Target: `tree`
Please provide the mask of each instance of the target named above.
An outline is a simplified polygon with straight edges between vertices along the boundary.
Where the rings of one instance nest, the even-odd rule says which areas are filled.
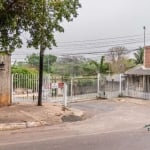
[[[119,46],[117,47],[112,47],[109,51],[109,55],[108,53],[109,59],[113,62],[117,62],[123,58],[126,53],[127,49],[124,47]]]
[[[77,17],[77,9],[81,6],[79,2],[79,0],[16,0],[9,0],[5,1],[0,1],[0,49],[3,50],[12,52],[16,47],[21,47],[22,45],[21,34],[23,31],[28,32],[30,36],[27,40],[28,46],[30,47],[34,46],[33,47],[37,49],[40,49],[40,54],[39,77],[39,84],[38,105],[42,105],[42,88],[43,68],[43,58],[45,49],[47,48],[51,49],[53,47],[51,46],[56,46],[56,43],[54,34],[56,31],[60,32],[64,32],[64,28],[61,25],[61,23],[64,19],[68,21],[72,21],[74,17]]]
[[[135,59],[134,59],[136,64],[143,64],[144,54],[144,50],[141,46],[136,52],[135,54],[134,52],[134,55]]]
[[[127,50],[125,47],[117,46],[119,47],[114,47],[109,50],[108,58],[111,63],[110,62],[111,72],[116,73],[124,72],[125,70],[125,62],[126,58],[125,57]]]
[[[81,56],[75,57],[77,56],[67,56],[59,58],[57,62],[55,63],[53,67],[54,67],[54,73],[56,73],[62,76],[78,76],[83,74],[83,69],[82,67],[83,63],[87,60],[83,57]]]
[[[57,59],[57,57],[53,55],[44,55],[43,66],[43,70],[48,73],[52,72],[51,71],[51,70],[53,63],[55,63]],[[26,57],[26,63],[35,68],[39,68],[39,55],[34,53]]]
[[[94,60],[90,61],[90,65],[94,65],[95,67],[96,73],[106,73],[108,69],[108,65],[105,61],[105,56],[102,56],[99,62],[95,61]]]

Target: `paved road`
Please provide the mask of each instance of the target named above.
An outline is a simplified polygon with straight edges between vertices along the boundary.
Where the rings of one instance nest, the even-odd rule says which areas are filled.
[[[0,150],[46,150],[150,150],[150,134],[143,125],[150,123],[150,118],[148,114],[150,113],[150,108],[149,106],[133,104],[134,103],[116,102],[105,102],[107,101],[100,102],[96,102],[81,103],[71,104],[77,108],[81,108],[89,112],[89,114],[94,115],[94,116],[90,118],[80,122],[66,123],[59,125],[45,127],[14,131],[0,132]]]

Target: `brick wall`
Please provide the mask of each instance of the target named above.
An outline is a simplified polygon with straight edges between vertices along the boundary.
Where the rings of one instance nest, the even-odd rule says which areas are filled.
[[[150,68],[150,46],[146,46],[144,49],[144,67],[146,68]]]
[[[0,106],[6,106],[11,104],[11,73],[10,66],[11,64],[10,55],[2,53],[0,53]]]

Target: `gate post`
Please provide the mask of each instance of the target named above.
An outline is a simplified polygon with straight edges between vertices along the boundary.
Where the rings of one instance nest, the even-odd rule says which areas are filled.
[[[14,75],[12,73],[11,78],[11,105],[13,103],[14,97],[13,93],[14,89],[13,84]]]
[[[67,92],[68,88],[66,87],[68,87],[66,83],[64,85],[64,106],[67,107],[67,99],[68,101],[67,96]]]
[[[97,76],[97,96],[99,99],[100,94],[99,96],[100,88],[100,73],[98,73]]]
[[[119,86],[120,84],[119,89],[119,95],[122,96],[122,74],[120,74],[120,82]]]
[[[73,78],[71,76],[71,85],[70,86],[71,90],[70,94],[71,98],[71,102],[73,99]]]

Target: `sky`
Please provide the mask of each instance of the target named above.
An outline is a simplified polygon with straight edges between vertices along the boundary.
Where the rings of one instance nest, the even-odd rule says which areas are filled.
[[[56,33],[56,39],[58,47],[57,48],[53,47],[52,50],[46,50],[46,54],[51,54],[55,55],[59,57],[66,55],[74,55],[76,56],[81,55],[87,57],[93,58],[94,59],[103,55],[103,52],[108,51],[111,47],[118,46],[126,46],[129,50],[133,50],[139,47],[139,46],[143,46],[144,40],[144,31],[143,27],[146,26],[145,35],[145,39],[146,45],[150,45],[150,10],[149,8],[150,4],[150,0],[80,0],[82,7],[78,12],[79,14],[77,18],[75,18],[73,22],[64,22],[62,23],[64,27],[65,31],[64,33]],[[23,46],[22,48],[17,50],[12,56],[12,60],[23,60],[26,55],[29,55],[34,52],[40,53],[38,52],[40,51],[32,49],[28,49]]]

